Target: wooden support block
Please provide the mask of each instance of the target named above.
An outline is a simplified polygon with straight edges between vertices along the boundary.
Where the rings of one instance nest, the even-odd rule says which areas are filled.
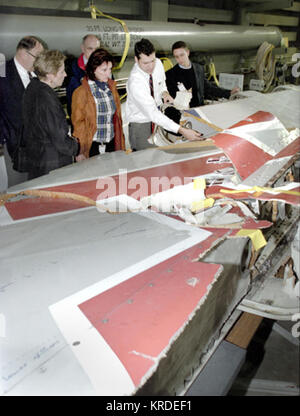
[[[245,312],[240,316],[240,317],[231,330],[227,336],[225,340],[242,348],[246,349],[259,326],[263,318],[261,316],[255,315]]]

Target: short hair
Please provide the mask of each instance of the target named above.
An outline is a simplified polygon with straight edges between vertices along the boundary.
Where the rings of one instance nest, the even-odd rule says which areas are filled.
[[[64,62],[66,58],[64,54],[57,50],[45,50],[40,53],[37,57],[34,62],[34,71],[39,78],[45,78],[47,74],[52,74],[56,75],[58,71]]]
[[[47,46],[43,40],[36,36],[28,35],[30,36],[26,36],[21,39],[18,44],[16,50],[25,49],[25,50],[29,50],[33,49],[36,45],[38,43],[42,44],[42,45],[46,50]]]
[[[106,49],[102,48],[98,48],[91,54],[86,65],[86,71],[87,77],[91,80],[96,81],[95,72],[96,68],[105,62],[111,62],[113,67],[114,65],[114,59],[113,57]]]
[[[148,39],[142,38],[141,40],[136,43],[134,48],[135,54],[138,60],[139,59],[141,54],[143,54],[149,56],[156,51],[153,45]]]
[[[188,48],[185,42],[183,41],[179,41],[175,42],[172,46],[172,52],[176,49],[183,48],[188,49]]]
[[[96,38],[99,42],[100,44],[101,42],[101,40],[99,36],[94,34],[86,34],[82,39],[82,43],[83,45],[85,41],[88,37],[92,36]]]

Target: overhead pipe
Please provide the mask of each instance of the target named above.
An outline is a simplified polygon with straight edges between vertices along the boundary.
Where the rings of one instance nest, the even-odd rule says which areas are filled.
[[[228,25],[215,25],[209,24],[201,25],[189,23],[180,23],[125,20],[130,36],[130,45],[127,56],[134,56],[134,43],[144,37],[149,39],[154,45],[157,52],[170,53],[172,44],[179,39],[185,41],[194,52],[202,52],[233,51],[256,49],[265,41],[275,46],[280,46],[283,36],[279,29],[275,27],[268,27]],[[0,14],[0,52],[8,59],[14,56],[17,43],[24,35],[36,35],[43,39],[50,49],[58,49],[69,55],[79,56],[81,42],[84,35],[91,33],[99,36],[101,40],[101,45],[109,49],[112,54],[120,56],[123,52],[125,44],[125,34],[121,24],[107,19],[102,19],[42,16],[36,16],[9,14]]]

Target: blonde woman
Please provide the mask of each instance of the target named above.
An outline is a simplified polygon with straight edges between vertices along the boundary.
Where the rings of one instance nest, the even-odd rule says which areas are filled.
[[[30,179],[49,173],[50,171],[72,163],[80,151],[80,146],[79,142],[68,134],[69,129],[63,108],[53,88],[61,86],[66,75],[64,64],[65,57],[60,51],[54,50],[46,50],[37,57],[34,63],[34,71],[38,78],[33,78],[25,91],[23,101],[23,140],[25,144],[28,160],[28,170]]]

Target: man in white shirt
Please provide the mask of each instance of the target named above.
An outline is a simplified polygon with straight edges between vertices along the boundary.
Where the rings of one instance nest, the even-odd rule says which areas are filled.
[[[168,102],[173,102],[173,98],[168,93],[165,80],[165,74],[163,66],[160,60],[156,58],[154,46],[148,39],[142,39],[135,44],[135,63],[128,79],[127,88],[126,115],[129,125],[129,140],[132,150],[141,150],[146,148],[153,147],[148,141],[152,131],[152,124],[156,124],[169,131],[183,135],[187,140],[201,140],[201,135],[197,132],[183,127],[173,121],[165,115],[159,110],[159,106]]]
[[[43,42],[38,38],[34,36],[26,36],[19,41],[14,58],[6,62],[5,76],[0,78],[0,144],[4,145],[4,154],[8,180],[8,186],[12,186],[27,180],[27,173],[16,172],[12,167],[12,161],[17,145],[22,122],[22,100],[25,89],[34,75],[33,70],[33,66],[36,56],[44,49]]]

